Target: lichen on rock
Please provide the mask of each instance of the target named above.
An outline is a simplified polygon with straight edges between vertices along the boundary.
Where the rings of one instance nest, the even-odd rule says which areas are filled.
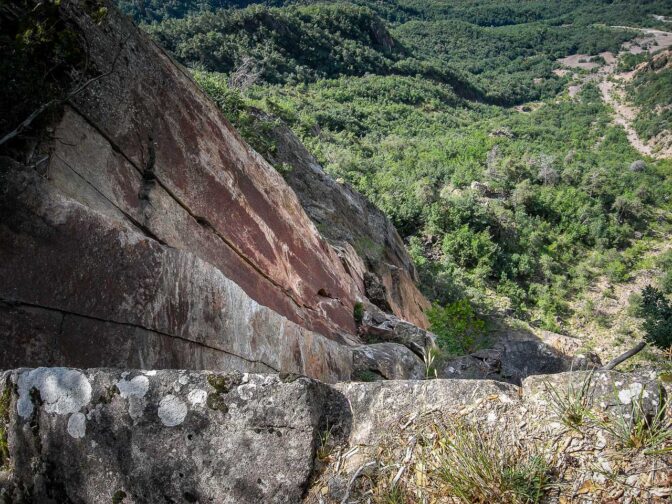
[[[34,406],[31,391],[36,390],[44,404],[45,411],[62,415],[77,412],[90,402],[92,390],[91,385],[85,375],[79,371],[65,368],[40,368],[21,373],[17,384],[19,397],[17,403],[17,412],[22,417],[28,417],[34,412]]]
[[[162,399],[159,405],[157,413],[164,426],[173,427],[179,425],[183,422],[188,412],[188,408],[185,402],[178,397],[171,394],[169,394]]]

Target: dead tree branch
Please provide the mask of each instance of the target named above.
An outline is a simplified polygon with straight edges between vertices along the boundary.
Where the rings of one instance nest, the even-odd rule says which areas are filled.
[[[646,341],[640,341],[636,346],[620,355],[612,360],[607,364],[600,370],[613,370],[617,366],[626,360],[630,358],[638,353],[643,350],[646,345]]]

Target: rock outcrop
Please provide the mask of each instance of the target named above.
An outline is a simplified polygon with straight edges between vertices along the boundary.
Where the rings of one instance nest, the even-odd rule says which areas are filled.
[[[491,379],[520,385],[523,380],[532,375],[547,375],[565,372],[599,368],[601,364],[599,357],[592,353],[580,354],[581,340],[542,330],[533,331],[508,327],[503,322],[492,319],[488,338],[490,342],[487,348],[479,350],[467,355],[442,360],[438,366],[437,375],[442,378],[479,379]]]
[[[471,425],[485,436],[497,434],[530,451],[535,445],[552,466],[549,502],[560,502],[583,485],[592,485],[586,503],[617,495],[615,502],[625,502],[631,497],[669,496],[669,456],[628,452],[625,463],[609,429],[609,419],[628,418],[636,401],[646,415],[656,415],[670,388],[653,373],[623,374],[614,372],[570,373],[525,379],[522,387],[488,380],[440,380],[326,384],[293,375],[268,375],[182,371],[129,371],[96,369],[39,368],[10,371],[0,374],[0,437],[8,448],[0,451],[0,496],[8,501],[51,502],[183,503],[194,502],[250,503],[329,502],[367,502],[366,491],[377,481],[390,482],[397,473],[397,485],[412,485],[419,502],[441,479],[432,480],[432,456],[440,456],[441,446],[436,437],[449,425]],[[585,422],[580,434],[563,424],[549,393],[581,390],[588,383],[582,405],[595,411],[601,423]]]
[[[6,350],[0,354],[0,368],[47,365],[202,368],[294,372],[326,380],[348,379],[352,371],[352,345],[359,345],[353,311],[356,302],[366,302],[362,264],[349,268],[341,253],[321,236],[297,197],[276,170],[247,145],[186,72],[110,4],[92,12],[86,1],[64,2],[55,10],[69,30],[86,42],[87,62],[95,77],[50,114],[54,120],[0,160],[0,330]],[[395,312],[423,325],[422,306],[426,303],[413,284],[413,268],[391,223],[350,189],[347,195],[366,211],[361,232],[385,243],[389,274],[381,274]],[[354,252],[349,258],[362,262]]]
[[[0,210],[6,218],[0,228],[0,290],[3,302],[0,306],[0,329],[3,335],[3,351],[0,355],[0,365],[61,365],[156,368],[229,369],[265,371],[286,371],[321,377],[325,380],[349,379],[353,355],[348,347],[302,327],[255,301],[220,270],[193,253],[170,247],[59,193],[32,170],[14,167],[0,172]]]
[[[279,503],[299,503],[312,474],[314,454],[322,420],[321,407],[324,403],[324,386],[306,379],[284,382],[277,376],[201,373],[180,371],[132,372],[54,368],[40,368],[2,374],[6,407],[10,408],[9,421],[2,430],[9,443],[9,458],[3,461],[0,496],[7,502],[66,503],[152,503],[156,502]]]
[[[280,121],[259,111],[255,113],[259,120],[273,125],[267,131],[276,148],[268,159],[274,164],[289,166],[284,179],[293,188],[307,213],[323,236],[339,250],[347,270],[354,278],[361,294],[382,310],[389,312],[422,328],[427,328],[428,322],[424,311],[429,307],[429,303],[416,287],[417,275],[415,268],[396,229],[383,213],[349,185],[335,180],[329,176],[288,127]]]

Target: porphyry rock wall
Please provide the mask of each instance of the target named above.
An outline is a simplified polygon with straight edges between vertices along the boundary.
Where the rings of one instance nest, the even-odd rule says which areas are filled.
[[[0,160],[0,332],[4,342],[0,367],[52,365],[237,369],[249,371],[289,371],[329,381],[351,378],[353,345],[359,345],[353,311],[356,302],[365,300],[356,275],[348,271],[337,251],[321,236],[293,190],[261,156],[251,149],[185,71],[109,3],[102,19],[83,0],[62,2],[56,11],[66,27],[86,42],[86,57],[95,77],[51,112],[52,124],[32,134],[19,156],[11,149]]]
[[[111,7],[103,25],[98,26],[73,2],[65,11],[84,33],[90,45],[90,57],[98,69],[111,69],[110,75],[97,81],[75,97],[55,130],[50,148],[49,174],[54,186],[69,197],[124,221],[171,247],[192,251],[218,268],[256,300],[306,328],[328,334],[354,330],[352,313],[355,291],[336,254],[322,240],[283,178],[242,140],[231,125],[184,71],[130,22]]]
[[[554,489],[547,502],[558,502],[559,494],[568,495],[587,480],[601,491],[583,497],[592,503],[624,486],[604,476],[605,467],[615,468],[619,456],[618,445],[606,432],[589,426],[580,434],[562,424],[549,399],[549,390],[580,389],[588,376],[592,377],[586,404],[604,415],[619,411],[626,414],[636,400],[644,399],[647,411],[655,411],[669,389],[654,373],[570,373],[526,379],[522,387],[486,380],[441,380],[327,384],[293,375],[91,369],[39,368],[8,371],[0,374],[0,435],[9,448],[1,452],[0,495],[11,502],[68,503],[163,503],[216,502],[229,503],[341,502],[347,494],[347,502],[367,502],[366,483],[382,477],[388,482],[402,466],[414,481],[418,472],[431,470],[418,464],[427,453],[442,421],[465,422],[478,427],[484,435],[496,432],[524,447],[537,443],[556,464]],[[671,459],[627,452],[628,473],[620,472],[615,478],[628,479],[628,493],[643,496],[665,493],[665,462]],[[431,482],[417,484],[420,492],[431,489]]]
[[[284,371],[319,377],[328,381],[350,378],[352,357],[350,348],[300,326],[255,301],[217,268],[192,253],[167,246],[58,193],[32,170],[15,168],[0,171],[0,211],[5,218],[0,228],[0,328],[4,338],[0,364],[5,367],[20,366],[59,365],[156,368],[233,369],[252,371]]]
[[[347,184],[339,182],[330,177],[289,128],[283,123],[261,112],[256,112],[259,119],[273,124],[268,133],[273,138],[276,148],[270,156],[273,164],[285,164],[290,168],[285,175],[286,181],[295,191],[308,215],[316,224],[323,236],[340,249],[342,258],[349,272],[356,280],[361,293],[379,307],[422,328],[427,328],[428,321],[424,311],[429,307],[429,303],[416,287],[417,275],[414,265],[399,235],[390,220],[377,208],[362,195]]]

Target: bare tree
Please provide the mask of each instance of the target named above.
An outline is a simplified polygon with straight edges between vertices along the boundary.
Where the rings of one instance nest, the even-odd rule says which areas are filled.
[[[557,171],[553,168],[554,158],[551,156],[542,154],[536,159],[536,163],[539,167],[538,179],[545,185],[555,185],[559,180],[559,175]]]
[[[231,74],[228,80],[228,86],[235,89],[244,90],[256,83],[261,74],[261,70],[257,65],[255,60],[249,56],[245,56],[240,64]]]

